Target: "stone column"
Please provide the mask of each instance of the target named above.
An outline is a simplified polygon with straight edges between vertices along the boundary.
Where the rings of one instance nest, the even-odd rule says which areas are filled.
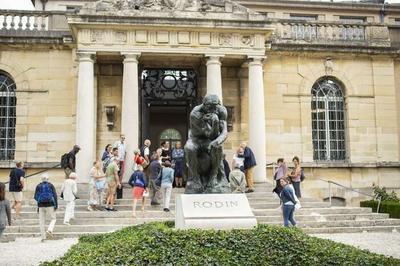
[[[249,83],[249,121],[248,125],[249,131],[249,146],[253,151],[256,158],[257,164],[256,168],[254,170],[254,182],[266,182],[266,144],[265,113],[264,83],[263,74],[263,57],[255,57],[248,63],[249,73],[248,77]]]
[[[76,142],[81,148],[80,152],[77,155],[76,166],[76,170],[78,177],[78,182],[86,182],[90,170],[95,157],[95,107],[95,101],[94,76],[94,57],[95,53],[87,52],[78,52],[77,55],[79,61],[77,94],[76,117]]]
[[[132,173],[133,159],[133,154],[134,150],[139,148],[139,128],[140,130],[139,108],[140,104],[139,99],[138,69],[138,61],[139,53],[123,53],[124,58],[123,63],[123,72],[122,95],[122,102],[121,133],[125,135],[126,138],[125,143],[126,150],[125,165],[123,180],[126,183]]]
[[[220,58],[223,56],[219,55],[205,55],[208,57],[207,60],[206,67],[207,65],[207,94],[217,94],[222,103],[223,98],[222,97],[222,80],[221,67],[221,63]]]

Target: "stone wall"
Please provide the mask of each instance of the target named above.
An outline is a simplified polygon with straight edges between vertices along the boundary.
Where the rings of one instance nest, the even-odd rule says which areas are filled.
[[[75,136],[76,76],[76,69],[72,50],[43,49],[39,50],[25,50],[21,48],[17,50],[0,50],[0,70],[9,73],[16,83],[17,89],[16,153],[15,160],[26,161],[30,163],[59,162],[62,154],[70,150],[74,142]]]

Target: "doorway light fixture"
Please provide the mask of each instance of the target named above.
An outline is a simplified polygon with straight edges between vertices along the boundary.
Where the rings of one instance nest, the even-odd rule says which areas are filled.
[[[107,120],[107,126],[109,130],[112,130],[114,128],[115,124],[115,116],[116,106],[106,106],[104,107],[105,111]]]

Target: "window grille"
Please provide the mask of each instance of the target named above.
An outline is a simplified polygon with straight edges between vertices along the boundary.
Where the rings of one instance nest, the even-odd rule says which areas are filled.
[[[4,73],[0,72],[0,160],[4,161],[13,160],[15,152],[15,137],[16,115],[16,105],[17,101],[16,94],[16,86],[14,80],[8,75]]]
[[[345,160],[346,156],[345,132],[344,98],[342,89],[339,83],[332,78],[327,77],[320,80],[315,83],[312,88],[312,100],[311,104],[312,120],[312,136],[314,153],[313,154],[314,160],[329,161],[336,161]]]

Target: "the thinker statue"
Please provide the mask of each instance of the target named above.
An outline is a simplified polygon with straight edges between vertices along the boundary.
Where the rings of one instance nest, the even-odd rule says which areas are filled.
[[[190,125],[189,138],[185,146],[186,161],[189,168],[189,174],[185,193],[191,194],[210,193],[230,193],[229,185],[225,177],[223,163],[223,149],[222,145],[227,137],[227,110],[221,103],[217,95],[206,95],[202,104],[197,106],[191,111],[190,118]]]

